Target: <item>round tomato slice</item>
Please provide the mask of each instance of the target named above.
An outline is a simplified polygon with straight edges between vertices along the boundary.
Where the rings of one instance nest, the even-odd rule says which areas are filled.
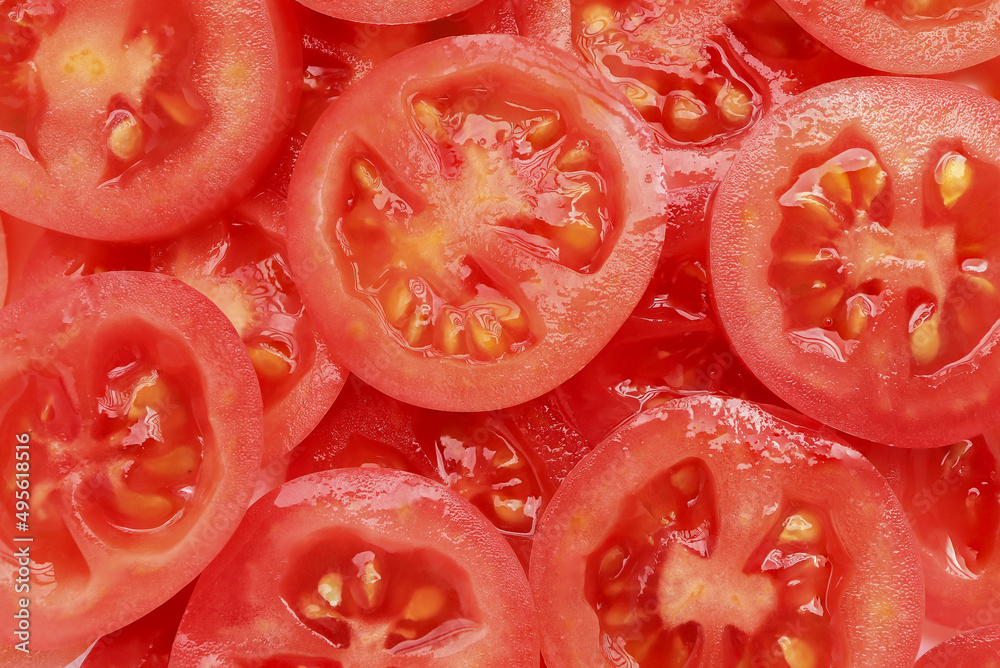
[[[667,164],[686,185],[721,178],[747,133],[768,109],[815,85],[838,78],[865,74],[864,69],[838,56],[808,35],[772,0],[707,0],[675,2],[650,2],[646,0],[520,0],[518,19],[524,34],[549,41],[575,52],[630,99],[669,151]]]
[[[1000,0],[829,0],[776,0],[801,25],[823,43],[845,57],[874,69],[901,74],[931,74],[951,72],[977,64],[1000,55]]]
[[[1000,196],[1000,138],[989,129],[1000,125],[1000,103],[966,87],[937,81],[873,77],[841,81],[816,88],[773,113],[747,143],[719,191],[711,221],[710,258],[713,289],[721,320],[740,357],[771,390],[801,412],[843,431],[873,441],[911,447],[938,446],[971,437],[997,421],[1000,398]]]
[[[381,0],[374,2],[363,0],[297,0],[303,5],[326,15],[359,23],[380,24],[407,24],[424,22],[445,17],[476,7],[474,11],[479,12],[480,0]]]
[[[308,307],[337,357],[367,384],[408,403],[441,410],[484,411],[525,402],[560,384],[594,356],[623,322],[649,282],[664,235],[666,184],[653,136],[642,121],[599,80],[545,46],[509,35],[442,39],[405,52],[376,68],[327,111],[308,138],[293,175],[288,210],[289,242],[293,271]]]
[[[918,660],[913,668],[967,668],[973,666],[977,668],[1000,668],[1000,627],[995,625],[977,628],[954,637],[934,647]]]
[[[235,7],[218,0],[152,3],[129,0],[16,0],[6,3],[0,24],[0,56],[5,64],[0,74],[0,209],[38,225],[88,238],[137,241],[165,237],[208,219],[247,192],[269,165],[294,117],[300,93],[301,57],[289,5],[278,0],[252,0]]]
[[[919,645],[924,598],[919,563],[907,521],[889,487],[869,463],[853,450],[816,432],[801,430],[742,400],[703,396],[678,399],[649,411],[612,436],[570,474],[543,515],[531,561],[530,578],[541,622],[543,656],[550,668],[689,666],[840,666],[902,668],[911,666]]]
[[[210,301],[175,279],[146,273],[120,272],[80,278],[0,310],[0,501],[14,512],[0,514],[0,604],[3,634],[11,638],[21,598],[29,599],[31,647],[41,650],[88,643],[147,614],[189,583],[224,545],[248,506],[261,454],[261,397],[246,351],[227,320]]]
[[[995,431],[943,447],[922,449],[905,449],[867,443],[856,446],[889,481],[910,521],[921,555],[925,580],[928,619],[944,626],[963,629],[990,623],[996,613],[996,592],[1000,590],[1000,442],[1000,432]]]
[[[284,237],[282,199],[264,192],[256,198],[247,201],[223,219],[169,242],[151,247],[115,244],[83,239],[47,230],[32,249],[13,294],[20,299],[73,277],[112,271],[153,271],[177,277],[211,299],[226,314],[244,342],[257,375],[264,401],[264,464],[273,461],[290,450],[309,434],[333,403],[348,374],[334,362],[302,304],[287,265]]]
[[[535,616],[525,575],[507,544],[470,504],[441,486],[418,476],[393,470],[352,468],[318,473],[289,482],[257,501],[223,554],[202,574],[184,617],[171,656],[171,668],[306,666],[312,668],[414,666],[474,666],[484,668],[536,668],[539,654]]]

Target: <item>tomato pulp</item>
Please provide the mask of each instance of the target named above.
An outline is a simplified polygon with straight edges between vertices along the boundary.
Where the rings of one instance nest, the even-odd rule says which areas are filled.
[[[663,236],[667,186],[658,157],[650,150],[656,142],[641,120],[600,81],[547,47],[511,36],[483,36],[444,39],[409,50],[376,68],[325,113],[307,140],[293,176],[288,208],[289,248],[296,282],[324,337],[351,372],[386,394],[430,409],[470,411],[490,410],[523,402],[555,387],[591,359],[626,317],[648,283]]]
[[[571,473],[544,514],[532,554],[530,578],[541,621],[543,657],[550,668],[630,666],[701,665],[723,668],[742,666],[852,666],[909,668],[917,653],[923,609],[923,591],[919,562],[904,514],[886,483],[860,454],[818,432],[803,431],[742,400],[702,396],[674,400],[647,412],[616,433]]]
[[[0,210],[41,226],[89,238],[136,241],[165,237],[209,219],[243,196],[263,174],[293,122],[300,94],[301,57],[290,7],[278,0],[186,0],[182,2],[150,3],[133,0],[22,0],[5,2],[0,22],[0,56],[5,64],[0,76]]]
[[[41,650],[88,643],[141,617],[174,595],[208,564],[237,526],[248,504],[261,453],[261,398],[246,351],[224,316],[206,298],[174,279],[146,273],[121,272],[80,278],[30,300],[17,301],[0,312],[0,438],[3,442],[0,492],[5,506],[20,513],[0,515],[0,581],[3,585],[4,634],[12,638],[15,607],[20,604],[14,580],[26,569],[31,619],[30,647]],[[26,546],[16,538],[32,537]]]
[[[190,668],[218,665],[257,668],[367,666],[475,666],[485,668],[535,668],[538,662],[538,643],[533,606],[524,572],[502,537],[461,497],[422,477],[393,470],[356,468],[322,472],[289,482],[257,501],[226,551],[199,579],[172,651],[171,667]]]
[[[845,80],[814,88],[776,111],[755,131],[720,189],[711,220],[710,265],[715,298],[723,324],[742,360],[773,392],[801,412],[845,432],[876,442],[915,447],[940,446],[979,434],[998,419],[1000,400],[1000,262],[1000,200],[1000,138],[988,130],[1000,123],[1000,103],[966,87],[932,80],[873,77]]]

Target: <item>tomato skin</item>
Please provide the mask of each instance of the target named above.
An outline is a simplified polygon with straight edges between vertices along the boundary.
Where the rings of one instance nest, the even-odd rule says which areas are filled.
[[[415,475],[383,469],[342,469],[314,474],[287,483],[255,503],[225,552],[201,576],[173,647],[171,668],[222,666],[289,665],[272,660],[293,656],[305,665],[327,665],[330,660],[353,666],[409,665],[464,666],[511,668],[538,666],[537,628],[527,581],[513,553],[497,532],[464,500],[439,485]],[[367,639],[350,633],[350,646],[338,649],[295,617],[296,599],[281,590],[311,564],[301,562],[317,546],[336,544],[339,536],[348,533],[391,552],[410,551],[450,560],[462,575],[454,582],[460,593],[477,606],[482,637],[463,649],[445,645],[441,651],[391,655],[378,645],[378,635]],[[385,573],[401,587],[406,587],[406,573]],[[245,585],[235,589],[224,584],[235,580]]]
[[[884,274],[890,286],[881,293],[886,299],[869,325],[864,323],[860,337],[843,344],[851,347],[841,362],[824,334],[819,345],[810,346],[801,327],[788,319],[798,314],[772,282],[782,257],[775,248],[784,218],[793,207],[778,202],[798,186],[823,155],[870,140],[889,176],[890,189],[884,191],[897,209],[875,201],[871,211],[890,232],[911,222],[918,235],[935,223],[947,231],[952,224],[929,217],[934,195],[931,153],[943,141],[960,143],[966,152],[984,162],[980,194],[991,191],[991,164],[1000,152],[998,140],[982,131],[1000,120],[1000,104],[967,87],[926,79],[871,77],[839,81],[815,88],[772,113],[755,131],[721,187],[711,215],[710,270],[716,306],[734,348],[753,373],[779,397],[803,413],[837,429],[873,441],[907,447],[933,447],[972,437],[997,421],[995,408],[1000,397],[1000,359],[995,347],[1000,332],[983,330],[968,353],[975,363],[953,362],[929,371],[916,368],[912,349],[918,342],[907,313],[909,292],[936,278],[949,289],[968,273],[948,256],[953,248],[942,243],[941,259],[930,261],[927,272]],[[953,301],[948,294],[941,298],[942,328],[960,326],[973,312],[992,319],[994,310],[989,292],[963,289]],[[876,245],[871,253],[857,249],[844,251],[852,262],[876,262],[915,251],[891,247],[884,251]],[[934,109],[961,109],[961,122],[953,123]],[[826,111],[823,120],[813,123],[809,120],[818,108]],[[962,313],[958,318],[947,316],[949,304]],[[969,393],[969,382],[976,384],[976,394]],[[986,205],[979,219],[990,215]]]
[[[937,74],[951,72],[978,64],[1000,54],[1000,4],[995,2],[979,3],[975,11],[965,12],[956,8],[957,20],[898,21],[868,0],[826,0],[804,3],[787,0],[776,1],[803,27],[828,46],[845,57],[871,68],[897,74]],[[883,5],[893,4],[887,0]]]
[[[985,626],[965,632],[932,648],[917,661],[914,668],[965,668],[971,666],[979,668],[997,668],[1000,664],[1000,626]]]
[[[23,156],[10,142],[0,143],[0,210],[38,225],[78,236],[109,241],[146,242],[165,238],[204,223],[242,199],[265,173],[293,123],[300,98],[301,59],[294,16],[285,0],[254,0],[237,16],[228,5],[210,0],[193,1],[191,21],[200,27],[211,25],[214,32],[198,31],[189,57],[196,65],[191,80],[206,109],[205,123],[178,141],[165,157],[151,150],[148,166],[140,160],[135,173],[126,172],[118,185],[103,183],[98,163],[104,150],[99,119],[86,117],[83,131],[75,124],[74,132],[95,131],[69,144],[64,127],[52,133],[40,155],[40,162]],[[96,31],[88,24],[84,9],[74,16],[77,32],[53,47],[70,49]],[[112,8],[94,0],[91,17],[105,13],[118,19],[128,11],[127,3],[119,2]],[[76,85],[70,80],[58,82],[67,88]],[[81,151],[87,156],[79,167]],[[77,162],[66,156],[73,151]],[[74,10],[85,3],[73,2]]]
[[[51,428],[30,436],[32,510],[29,524],[36,533],[31,558],[59,563],[32,562],[31,597],[31,647],[41,650],[80,646],[134,621],[166,601],[199,573],[236,527],[250,500],[261,451],[261,401],[250,361],[228,322],[212,303],[175,279],[139,272],[118,272],[80,278],[33,298],[13,303],[0,312],[0,383],[14,391],[23,379],[28,390],[19,397],[2,396],[0,424],[5,438],[25,420],[45,423],[31,411],[57,416]],[[187,417],[179,429],[198,437],[199,460],[195,465],[169,458],[170,452],[183,455],[190,442],[167,444],[166,458],[142,459],[150,437],[137,450],[103,426],[111,419],[100,407],[119,398],[115,372],[101,379],[102,366],[134,353],[138,362],[110,370],[116,372],[157,359],[152,383],[136,389],[129,405],[136,408],[140,391],[159,388],[155,381],[191,371],[190,362],[196,359],[201,377],[179,380],[187,393],[173,393],[181,408],[163,408],[159,412],[165,435],[177,417]],[[142,490],[174,480],[189,485],[180,511],[163,524],[143,502],[153,497]],[[8,542],[0,568],[5,593],[0,603],[13,620],[15,567],[11,561],[12,547]],[[124,515],[109,489],[112,474],[123,467],[136,469],[117,502],[138,504],[133,515]],[[3,494],[8,498],[15,470],[13,451],[5,449]],[[33,404],[32,386],[51,393],[47,408]],[[15,536],[12,518],[3,517],[3,536]],[[36,569],[46,566],[53,569],[49,579],[38,580]],[[9,414],[10,401],[18,402],[19,410]],[[156,468],[142,480],[147,463]],[[196,466],[198,480],[188,480]],[[156,491],[176,495],[174,489]]]
[[[582,68],[541,45],[507,36],[483,36],[444,39],[407,51],[382,65],[349,90],[321,119],[298,160],[289,195],[289,248],[297,283],[324,336],[350,370],[367,383],[403,401],[438,410],[486,411],[522,403],[554,387],[590,359],[625,317],[647,283],[662,236],[666,181],[657,157],[649,151],[655,142],[638,118],[602,83],[595,80]],[[607,245],[598,267],[579,272],[510,244],[501,235],[487,236],[481,221],[460,222],[470,256],[483,255],[488,266],[495,262],[504,274],[502,294],[526,294],[515,299],[530,325],[524,349],[487,364],[457,355],[440,359],[397,343],[400,336],[345,277],[352,261],[324,230],[338,221],[322,198],[345,199],[347,175],[339,174],[345,155],[365,143],[389,155],[390,170],[399,170],[407,193],[419,182],[446,174],[424,147],[425,138],[413,132],[412,110],[394,108],[404,103],[397,92],[401,87],[418,91],[439,79],[440,85],[469,86],[484,76],[490,91],[524,79],[524,72],[530,73],[541,102],[575,118],[581,113],[565,102],[580,95],[599,104],[587,105],[579,125],[610,166],[613,196],[623,207],[616,217],[616,241]],[[387,90],[397,132],[386,134],[383,126],[358,129],[355,109],[386,108]],[[604,314],[600,328],[584,322],[582,314],[600,304]],[[468,220],[456,203],[448,218]],[[460,263],[448,258],[448,271]],[[611,145],[619,147],[621,155],[612,155]],[[462,62],[461,72],[449,65]]]
[[[826,509],[834,532],[854,564],[839,602],[839,624],[852,666],[909,667],[917,653],[923,610],[923,590],[919,562],[906,520],[889,488],[867,460],[823,432],[801,430],[742,400],[700,396],[674,400],[644,413],[609,438],[571,473],[552,501],[539,529],[529,574],[542,623],[542,653],[549,668],[612,666],[602,651],[598,616],[585,598],[588,562],[615,527],[626,529],[618,515],[644,486],[678,462],[697,460],[710,471],[719,500],[717,524],[709,524],[709,565],[692,576],[689,600],[658,599],[656,611],[662,616],[692,604],[694,617],[677,617],[675,624],[691,618],[703,627],[704,643],[698,654],[702,665],[723,665],[722,627],[739,622],[726,618],[727,612],[753,621],[768,612],[754,607],[755,593],[748,581],[712,592],[712,582],[731,582],[749,570],[748,557],[777,518],[768,515],[790,500]],[[700,581],[710,592],[702,595],[694,585]],[[739,604],[725,605],[731,597]],[[684,582],[683,573],[673,579]]]
[[[403,24],[423,22],[445,17],[475,7],[481,0],[386,0],[376,3],[360,3],[353,0],[297,0],[302,4],[318,12],[338,18],[360,23],[383,24]]]

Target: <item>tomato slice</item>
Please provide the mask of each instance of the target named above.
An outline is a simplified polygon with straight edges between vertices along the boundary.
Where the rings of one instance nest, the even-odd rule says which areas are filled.
[[[721,188],[713,211],[710,247],[712,283],[721,319],[740,357],[773,392],[800,411],[838,429],[874,441],[912,447],[939,446],[973,436],[997,421],[996,405],[1000,405],[1000,326],[998,200],[1000,139],[984,130],[1000,123],[1000,104],[971,89],[943,82],[872,77],[844,81],[815,88],[774,113],[749,142]]]
[[[74,277],[112,271],[152,271],[175,276],[210,298],[226,314],[244,342],[257,375],[264,401],[265,464],[289,451],[308,435],[333,403],[348,374],[334,361],[305,311],[287,265],[284,243],[283,200],[267,192],[243,203],[232,214],[196,231],[154,247],[125,245],[86,240],[48,230],[36,244],[24,267],[14,295],[21,298]]]
[[[628,320],[605,347],[584,369],[553,391],[564,407],[572,423],[593,443],[599,443],[614,429],[643,410],[676,397],[702,393],[723,394],[770,404],[781,404],[746,368],[732,350],[718,319],[710,299],[707,250],[707,213],[717,182],[673,190],[670,195],[672,227],[679,229],[665,244],[651,284]]]
[[[627,96],[651,126],[668,152],[667,164],[685,184],[721,179],[750,128],[771,108],[819,83],[866,73],[864,69],[836,55],[801,29],[773,0],[707,0],[666,3],[643,0],[520,0],[519,21],[524,34],[556,43],[576,53]]]
[[[0,76],[0,208],[17,217],[55,230],[95,239],[141,241],[165,237],[209,219],[247,192],[268,167],[298,105],[301,58],[295,39],[294,19],[286,3],[275,0],[251,0],[237,12],[218,0],[188,0],[181,3],[87,0],[7,0],[0,21],[0,56],[6,64]]]
[[[538,639],[530,593],[523,571],[501,536],[461,497],[422,477],[392,470],[354,468],[317,473],[287,483],[255,503],[225,552],[200,577],[172,651],[171,667],[239,666],[243,668],[298,666],[492,666],[510,668],[538,666]]]
[[[899,74],[930,74],[951,72],[977,64],[1000,55],[1000,3],[995,0],[921,0],[914,2],[903,0],[819,0],[807,3],[790,0],[776,0],[802,26],[825,44],[845,57],[872,68]]]
[[[356,0],[297,0],[303,5],[318,12],[334,17],[360,23],[395,25],[425,22],[449,16],[474,8],[473,12],[479,12],[480,0],[382,0],[378,2],[360,2]]]
[[[292,479],[318,471],[344,467],[377,467],[416,473],[439,481],[472,503],[505,536],[526,567],[537,523],[556,486],[538,452],[539,444],[558,440],[561,435],[553,423],[539,429],[539,422],[528,422],[530,411],[505,410],[482,413],[447,413],[417,408],[392,399],[354,378],[317,428],[293,453],[287,475]]]
[[[659,158],[649,150],[654,140],[639,118],[588,73],[542,45],[507,35],[443,39],[405,52],[377,68],[349,91],[325,114],[308,139],[293,176],[288,215],[292,267],[309,310],[340,360],[365,382],[402,401],[439,410],[483,411],[522,403],[558,385],[592,358],[627,316],[648,282],[664,232],[665,182]],[[599,323],[588,316],[597,308],[603,314]],[[577,105],[582,96],[594,104]]]
[[[1000,668],[1000,626],[990,625],[967,631],[934,647],[918,660],[913,668],[963,668],[974,665],[978,668]]]
[[[187,604],[196,584],[192,582],[168,601],[147,615],[127,626],[102,637],[90,649],[79,668],[167,668],[170,657],[170,651]]]
[[[890,489],[869,463],[852,450],[818,432],[801,430],[742,400],[701,396],[678,399],[646,412],[610,438],[569,475],[543,516],[531,562],[530,577],[541,622],[543,656],[549,666],[776,666],[911,666],[919,645],[923,598],[919,562],[906,520]]]
[[[260,393],[244,348],[223,315],[208,300],[175,279],[144,273],[122,272],[80,278],[0,311],[0,441],[6,444],[0,454],[1,500],[21,515],[0,515],[0,576],[4,634],[11,637],[15,606],[22,595],[30,601],[32,647],[40,650],[80,645],[128,624],[163,603],[197,575],[228,539],[249,503],[261,450]],[[21,558],[28,561],[28,593],[14,595]]]
[[[995,613],[995,593],[1000,585],[1000,552],[997,548],[1000,537],[1000,434],[995,431],[943,447],[920,449],[903,449],[869,443],[855,445],[890,482],[908,517],[920,550],[925,580],[928,619],[951,628],[965,629],[989,623]]]

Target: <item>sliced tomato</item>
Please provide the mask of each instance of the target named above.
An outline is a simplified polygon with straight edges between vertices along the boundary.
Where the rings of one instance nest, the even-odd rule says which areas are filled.
[[[700,396],[678,399],[647,412],[615,434],[570,474],[543,516],[531,562],[530,577],[541,624],[543,654],[549,667],[658,666],[860,666],[887,668],[912,666],[919,644],[924,599],[919,562],[906,519],[887,484],[860,454],[816,431],[803,431],[742,400]]]
[[[914,668],[966,668],[972,666],[979,668],[1000,668],[1000,626],[992,625],[978,628],[961,634],[934,647],[917,661]]]
[[[7,264],[7,271],[4,276],[7,280],[5,299],[0,304],[8,303],[14,300],[18,292],[18,286],[24,266],[33,247],[44,232],[44,229],[16,219],[10,216],[0,215],[0,227],[4,235],[5,256]]]
[[[250,668],[365,666],[469,666],[507,668],[538,666],[538,636],[528,583],[513,553],[499,535],[468,502],[436,483],[408,473],[378,468],[325,471],[289,482],[255,503],[225,552],[200,577],[172,651],[171,668],[206,668],[210,666]]]
[[[152,271],[175,276],[209,297],[229,318],[246,346],[258,378],[264,402],[264,463],[271,462],[290,450],[308,435],[333,403],[348,374],[334,362],[304,308],[288,269],[284,245],[283,200],[265,191],[242,205],[228,216],[197,231],[153,247],[113,244],[82,239],[48,230],[36,244],[24,267],[14,295],[21,298],[62,282],[71,277],[123,270]]]
[[[1000,419],[995,409],[1000,403],[1000,220],[1000,138],[986,130],[1000,123],[1000,103],[966,87],[937,81],[872,77],[848,80],[815,88],[774,113],[751,138],[721,188],[713,211],[710,248],[712,283],[722,322],[741,358],[768,387],[797,410],[836,428],[872,441],[912,447],[937,446],[972,437]]]
[[[996,592],[1000,585],[1000,433],[993,432],[943,447],[913,450],[868,443],[855,445],[890,482],[909,519],[921,553],[926,588],[928,620],[952,628],[965,629],[989,623],[996,612]]]
[[[634,113],[593,76],[542,45],[507,35],[442,39],[410,50],[376,68],[327,111],[308,139],[293,176],[288,215],[291,263],[307,306],[337,357],[365,382],[402,401],[439,410],[484,411],[522,403],[560,384],[593,357],[627,316],[649,282],[664,232],[666,183],[651,133]],[[589,316],[599,309],[600,322]]]
[[[7,253],[6,236],[2,219],[0,219],[0,305],[6,304],[6,298],[8,289],[10,268],[9,270]]]
[[[226,319],[211,302],[176,279],[146,273],[120,272],[80,278],[0,310],[0,467],[2,504],[23,514],[0,514],[0,577],[4,635],[11,638],[21,597],[30,600],[30,647],[40,650],[86,644],[147,614],[189,583],[223,546],[248,506],[261,455],[261,397],[246,351]],[[27,584],[26,593],[16,593],[15,584]],[[27,571],[27,583],[14,582]]]
[[[874,69],[901,74],[923,74],[951,72],[977,64],[1000,55],[1000,2],[993,0],[814,0],[807,3],[796,0],[777,0],[780,5],[801,25],[823,43],[845,57]]]
[[[219,0],[191,0],[181,3],[150,3],[131,0],[8,0],[0,20],[0,56],[5,64],[0,76],[0,210],[51,229],[95,239],[140,241],[165,237],[209,219],[246,194],[268,166],[290,126],[298,104],[301,63],[294,22],[287,3],[280,0],[249,0],[237,11]]]
[[[303,5],[326,15],[359,23],[380,24],[409,24],[429,21],[453,15],[475,7],[475,12],[479,11],[480,0],[381,0],[377,2],[369,2],[354,0],[297,0]]]
[[[123,628],[102,637],[90,649],[79,668],[168,668],[170,653],[180,622],[196,583],[192,582],[168,601],[147,615]]]
[[[518,19],[524,34],[571,49],[626,95],[652,127],[669,153],[665,161],[684,184],[715,180],[723,176],[749,129],[770,109],[787,101],[790,97],[820,83],[865,73],[864,69],[830,51],[802,30],[773,0],[723,0],[671,2],[649,2],[645,0],[520,0]]]
[[[526,566],[538,519],[554,491],[555,483],[547,470],[545,461],[537,452],[543,443],[550,445],[565,435],[556,424],[529,420],[532,411],[526,407],[483,413],[446,413],[413,407],[382,394],[354,378],[318,427],[293,453],[288,470],[289,479],[328,469],[347,467],[376,467],[413,472],[440,481],[469,501],[505,536]]]
[[[615,428],[646,408],[679,396],[708,393],[721,394],[772,404],[781,403],[746,368],[733,351],[718,320],[710,299],[707,250],[707,211],[717,182],[671,191],[671,226],[676,229],[664,247],[652,282],[631,316],[600,353],[581,371],[554,391],[572,421],[591,442],[599,443]]]

